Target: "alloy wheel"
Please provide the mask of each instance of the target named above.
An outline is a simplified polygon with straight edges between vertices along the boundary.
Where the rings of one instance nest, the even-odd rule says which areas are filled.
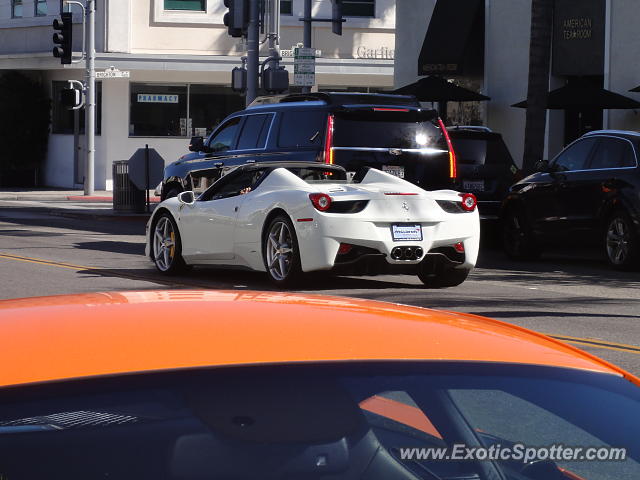
[[[273,224],[269,231],[267,239],[266,253],[267,267],[271,276],[278,281],[286,280],[291,270],[294,257],[293,242],[293,237],[288,225],[282,221],[278,221]]]
[[[623,265],[627,263],[630,253],[629,248],[631,241],[631,233],[628,226],[622,217],[615,217],[610,223],[607,231],[606,242],[607,253],[610,260],[614,265]]]
[[[174,260],[176,247],[174,228],[169,218],[163,215],[158,221],[155,227],[154,233],[153,250],[155,262],[159,270],[166,271],[170,269]]]

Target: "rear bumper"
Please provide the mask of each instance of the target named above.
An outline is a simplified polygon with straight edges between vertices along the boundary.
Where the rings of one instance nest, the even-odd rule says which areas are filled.
[[[346,275],[367,275],[390,274],[400,274],[417,275],[419,268],[423,268],[426,272],[435,274],[444,271],[456,268],[464,268],[465,262],[456,261],[441,253],[431,252],[424,255],[421,261],[403,264],[399,263],[389,263],[386,259],[386,255],[381,253],[377,254],[366,254],[352,261],[335,264],[331,271],[337,274]]]

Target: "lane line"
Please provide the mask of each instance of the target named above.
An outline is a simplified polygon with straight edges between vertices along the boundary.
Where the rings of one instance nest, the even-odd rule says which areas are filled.
[[[122,273],[103,268],[86,266],[47,260],[31,257],[7,254],[2,253],[0,257],[7,260],[18,261],[74,270],[80,270],[92,272],[104,276],[112,276],[172,286],[194,287],[209,289],[212,287],[206,285],[190,282],[172,281],[150,278],[142,275]],[[628,344],[601,341],[596,339],[558,335],[546,333],[546,335],[558,340],[579,345],[633,354],[640,355],[640,346],[636,346]]]

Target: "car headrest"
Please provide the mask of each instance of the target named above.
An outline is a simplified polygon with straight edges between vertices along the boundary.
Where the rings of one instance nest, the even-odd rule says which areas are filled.
[[[249,382],[240,377],[216,382],[216,386],[194,392],[189,399],[189,405],[197,416],[215,432],[243,441],[278,443],[318,443],[335,441],[351,434],[365,421],[357,402],[351,398],[349,394],[332,380],[301,380],[298,376],[294,383],[285,378],[257,380],[253,376]]]

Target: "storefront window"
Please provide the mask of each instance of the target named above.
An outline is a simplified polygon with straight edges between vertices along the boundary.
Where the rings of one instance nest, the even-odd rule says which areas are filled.
[[[280,10],[281,14],[290,15],[292,15],[292,0],[281,0],[280,5]]]
[[[75,111],[65,108],[61,102],[61,93],[63,89],[68,88],[68,82],[64,81],[54,81],[52,91],[52,134],[74,134],[74,121]],[[102,82],[96,82],[96,116],[95,131],[96,135],[101,135],[102,94]],[[78,120],[79,134],[85,134],[85,109],[83,108],[78,111]]]
[[[45,16],[48,14],[47,1],[48,0],[35,0],[34,5],[35,3],[35,16]]]
[[[180,10],[201,11],[205,11],[205,4],[206,0],[164,0],[164,10]]]
[[[23,4],[22,0],[11,0],[12,14],[12,18],[21,18],[23,15]]]
[[[375,0],[343,0],[343,16],[368,17],[375,17]]]
[[[207,136],[227,115],[244,107],[243,98],[227,87],[208,85],[172,85],[150,84],[131,84],[130,107],[130,121],[129,132],[130,136],[177,136],[181,137],[202,136]]]
[[[187,89],[186,85],[133,84],[132,84],[130,99],[130,119],[129,132],[130,136],[187,136]]]
[[[190,85],[189,92],[189,109],[192,122],[192,131],[186,136],[206,136],[210,134],[215,126],[216,126],[229,114],[244,108],[244,98],[233,92],[227,87],[204,85]]]

